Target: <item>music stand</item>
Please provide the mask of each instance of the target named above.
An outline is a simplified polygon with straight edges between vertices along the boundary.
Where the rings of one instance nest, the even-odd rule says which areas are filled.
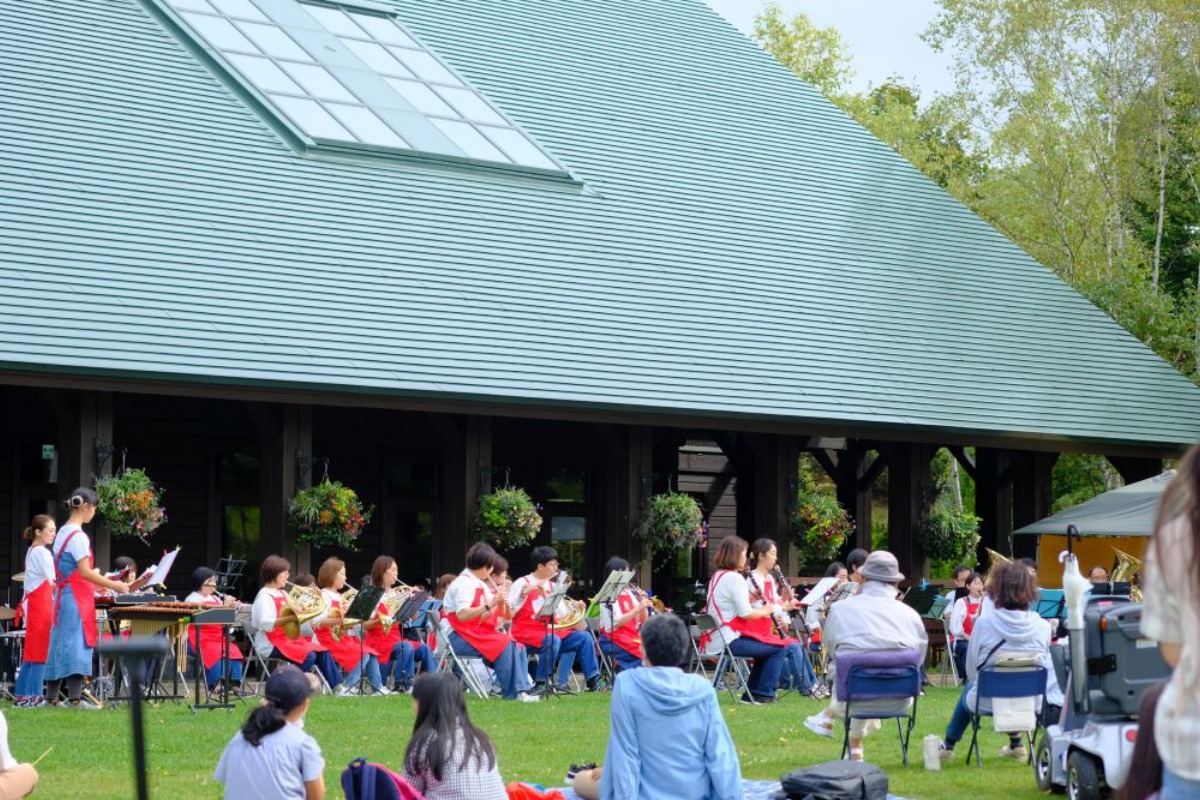
[[[613,612],[613,604],[618,596],[626,589],[635,574],[633,570],[614,570],[607,578],[592,601],[607,606],[609,614],[609,621],[613,628],[608,635],[611,637],[615,631],[615,616]]]
[[[544,599],[543,604],[533,618],[543,621],[546,636],[554,636],[555,616],[562,599],[566,596],[568,585],[564,582],[555,582],[551,591]],[[574,694],[568,690],[559,689],[556,684],[555,673],[556,664],[551,664],[547,671],[546,690],[543,695],[550,696],[556,696],[560,694]]]
[[[236,584],[242,577],[246,563],[245,559],[236,559],[231,553],[230,556],[219,559],[215,568],[215,577],[217,581],[217,590],[223,594],[229,594]]]

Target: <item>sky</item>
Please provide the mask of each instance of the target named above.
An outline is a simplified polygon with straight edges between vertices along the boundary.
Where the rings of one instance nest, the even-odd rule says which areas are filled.
[[[937,0],[776,0],[787,16],[805,12],[819,27],[835,27],[850,47],[856,74],[851,85],[852,90],[863,91],[870,85],[878,85],[896,75],[921,89],[922,100],[928,101],[935,93],[949,93],[954,87],[951,57],[935,52],[918,37],[934,18],[938,9]],[[745,33],[751,34],[754,16],[762,10],[765,0],[704,0],[708,4]]]

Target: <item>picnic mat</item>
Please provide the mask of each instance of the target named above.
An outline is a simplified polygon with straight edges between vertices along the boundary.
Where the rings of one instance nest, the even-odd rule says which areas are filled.
[[[781,791],[780,781],[760,780],[743,780],[743,792],[744,800],[769,800],[774,793]],[[568,800],[582,800],[570,787],[559,789]],[[888,794],[888,800],[905,800],[895,795]]]

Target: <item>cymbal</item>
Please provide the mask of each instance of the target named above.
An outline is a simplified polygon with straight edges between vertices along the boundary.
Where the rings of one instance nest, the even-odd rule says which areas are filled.
[[[13,575],[12,578],[13,581],[23,583],[26,579],[26,575],[24,572],[20,572]]]
[[[0,607],[0,621],[9,621],[15,619],[16,615],[16,610],[11,608],[4,606],[6,607]]]

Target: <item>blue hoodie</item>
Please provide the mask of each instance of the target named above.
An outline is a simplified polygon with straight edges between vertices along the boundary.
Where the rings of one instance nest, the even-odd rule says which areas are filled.
[[[734,746],[720,710],[713,686],[700,676],[669,667],[652,667],[621,672],[616,679],[611,702],[611,728],[600,786],[600,800],[742,800],[741,771]]]

